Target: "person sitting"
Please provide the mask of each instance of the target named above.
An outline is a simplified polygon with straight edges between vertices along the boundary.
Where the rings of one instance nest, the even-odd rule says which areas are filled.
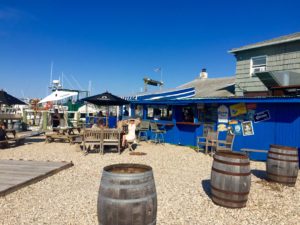
[[[100,129],[104,128],[104,123],[102,119],[100,119],[96,122],[98,123],[93,124],[92,128],[95,129]]]
[[[103,113],[104,112],[100,111],[99,110],[98,117],[104,117]]]
[[[132,118],[127,121],[128,127],[128,134],[124,135],[123,134],[122,143],[122,147],[125,147],[127,141],[134,141],[136,138],[136,127],[140,122],[140,120],[136,120]]]
[[[5,126],[4,123],[1,122],[0,125],[0,148],[4,148],[7,147],[8,144],[7,141],[8,138],[5,130]]]

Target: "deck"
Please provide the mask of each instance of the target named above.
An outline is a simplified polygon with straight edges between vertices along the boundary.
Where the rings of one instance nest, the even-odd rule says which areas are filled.
[[[66,162],[34,161],[11,160],[0,160],[0,196],[4,196],[21,188],[29,185],[39,181],[60,171],[67,168],[73,166],[73,162]]]

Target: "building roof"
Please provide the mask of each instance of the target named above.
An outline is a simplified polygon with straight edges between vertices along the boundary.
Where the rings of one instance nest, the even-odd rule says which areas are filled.
[[[229,53],[234,53],[238,52],[252,49],[257,48],[273,45],[285,43],[291,42],[300,40],[300,32],[296,32],[298,33],[289,34],[289,35],[282,36],[268,40],[252,44],[244,46],[238,48],[234,48],[229,51]]]
[[[221,78],[207,78],[205,79],[197,78],[192,81],[182,85],[178,88],[183,88],[194,87],[196,91],[195,98],[204,97],[227,97],[234,96],[235,77],[223,77]]]
[[[263,96],[265,97],[219,97],[197,98],[191,98],[175,100],[156,100],[152,101],[146,100],[142,100],[132,101],[133,103],[140,104],[149,104],[150,101],[152,104],[163,105],[179,105],[198,104],[202,104],[200,103],[212,104],[216,103],[221,104],[227,104],[248,103],[282,103],[286,104],[295,103],[299,104],[300,102],[300,98],[296,96],[282,96],[278,97],[278,96],[267,97]]]

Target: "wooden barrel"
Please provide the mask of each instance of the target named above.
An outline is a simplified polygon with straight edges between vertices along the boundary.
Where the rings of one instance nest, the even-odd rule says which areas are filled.
[[[98,220],[100,225],[156,225],[157,205],[157,198],[155,184],[152,169],[150,166],[135,164],[117,164],[104,167],[99,191],[98,202]]]
[[[267,174],[268,180],[276,182],[281,183],[288,186],[295,186],[296,181],[297,179],[299,167],[298,150],[297,148],[293,147],[284,146],[276,145],[270,145],[270,149],[268,153],[266,167]]]
[[[240,208],[245,207],[248,199],[248,195],[250,190],[251,180],[250,163],[249,159],[246,155],[239,153],[235,153],[228,151],[217,151],[214,157],[211,174],[211,187],[212,199],[215,204],[226,207],[231,208]]]

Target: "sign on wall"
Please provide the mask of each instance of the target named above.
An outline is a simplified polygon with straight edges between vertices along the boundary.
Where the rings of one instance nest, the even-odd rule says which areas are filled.
[[[237,104],[231,105],[230,108],[230,113],[232,117],[238,116],[239,115],[246,114],[247,112],[246,106],[245,103],[239,103]]]
[[[268,120],[271,118],[270,115],[270,114],[269,110],[264,110],[266,111],[259,112],[254,114],[254,118],[253,119],[255,123],[263,121]]]
[[[218,110],[218,122],[221,123],[228,123],[228,118],[229,110],[227,106],[223,105],[221,105],[220,107],[219,105],[217,112]]]
[[[254,131],[252,123],[252,121],[244,121],[246,122],[242,122],[242,126],[243,136],[245,136],[254,135]]]
[[[227,131],[228,129],[226,125],[227,124],[218,124],[217,129],[218,131],[223,132],[223,131]]]
[[[242,135],[242,131],[241,124],[235,123],[237,124],[232,124],[231,127],[232,132],[236,135]]]

